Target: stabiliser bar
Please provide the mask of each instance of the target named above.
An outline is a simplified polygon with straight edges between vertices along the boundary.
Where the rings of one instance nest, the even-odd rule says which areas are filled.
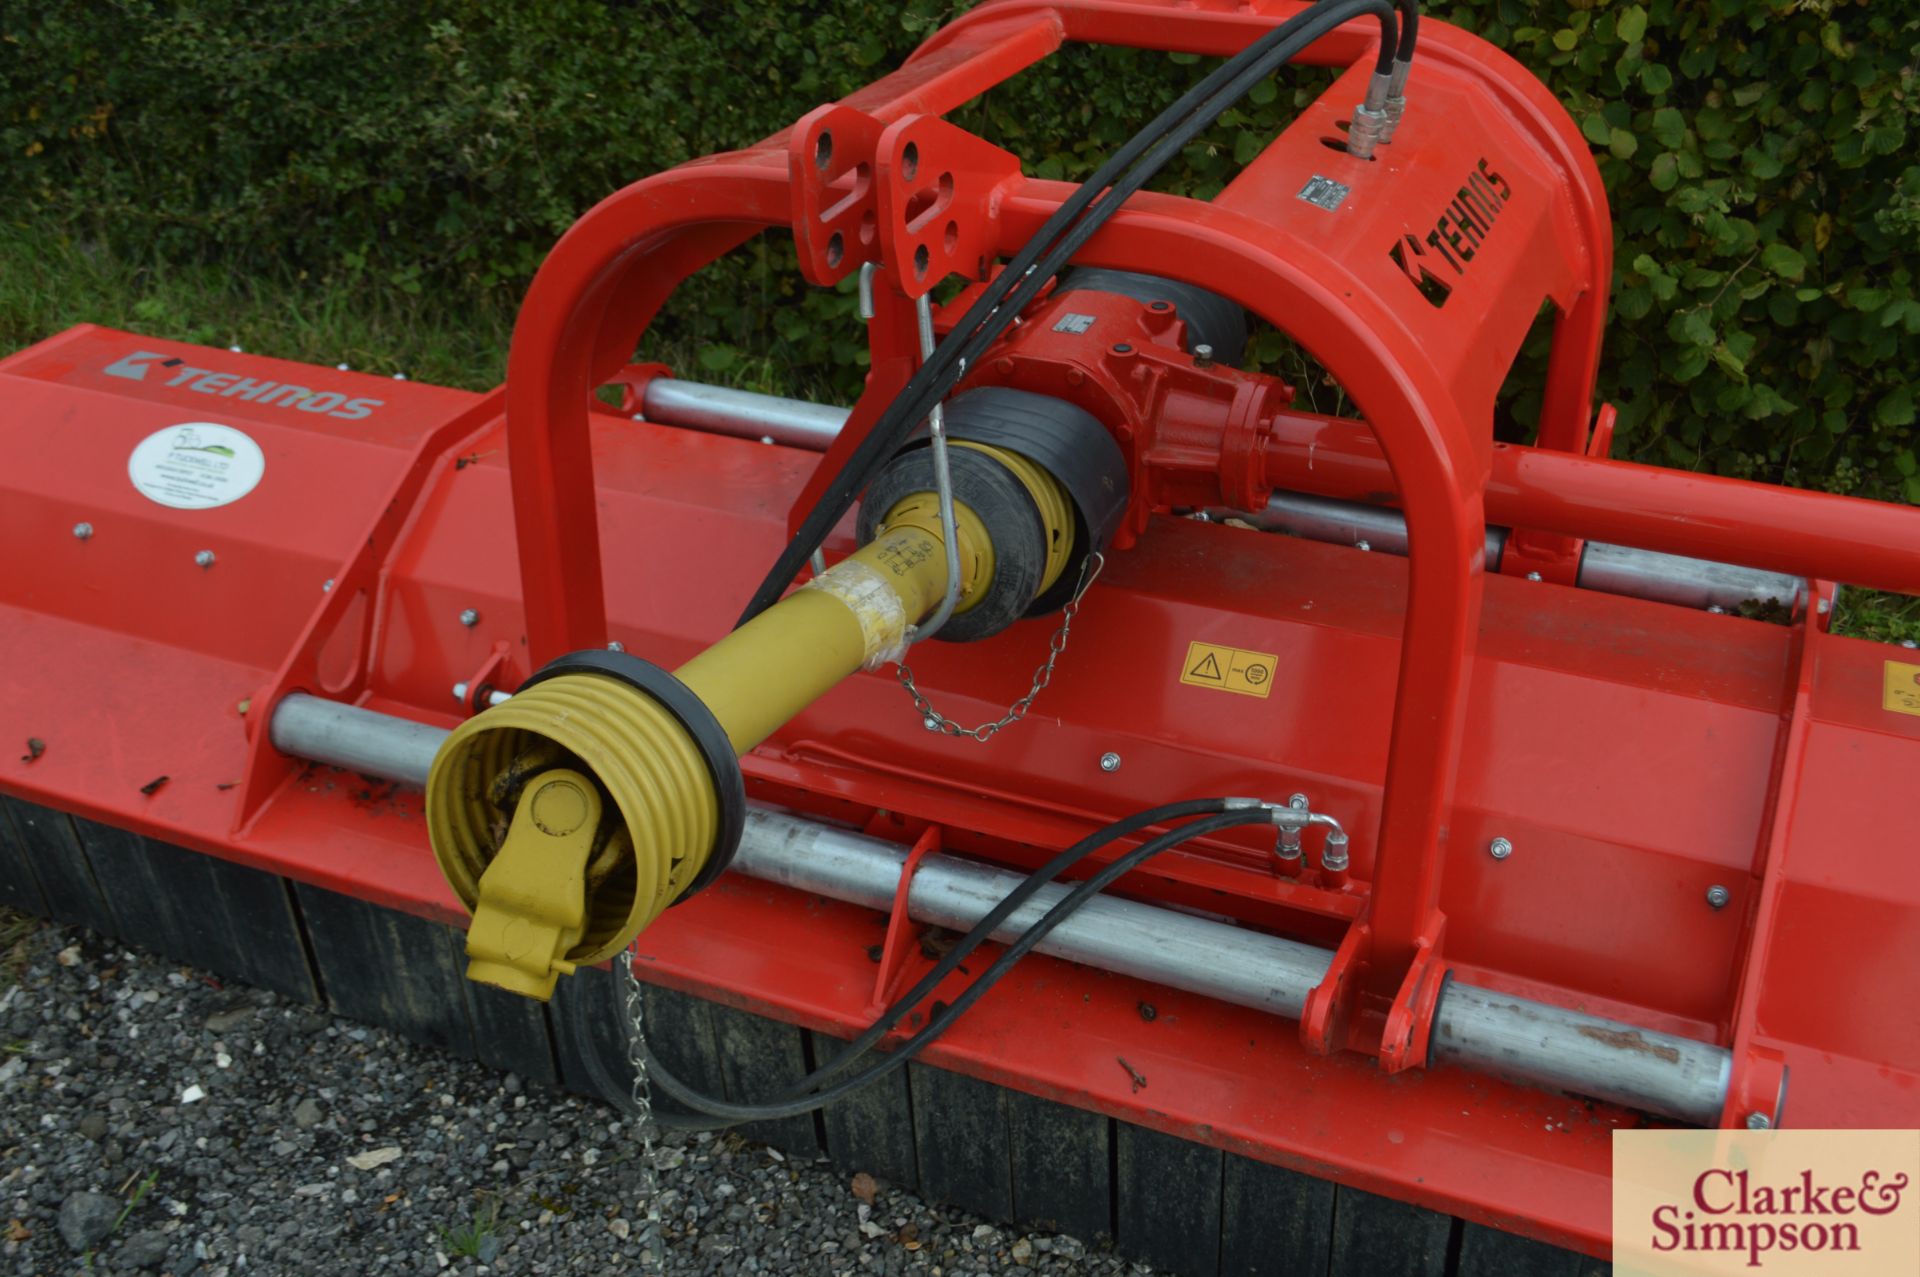
[[[1894,541],[1882,539],[1891,519],[1920,526],[1920,515],[1855,499],[1539,448],[1496,446],[1487,494],[1489,569],[1498,570],[1510,527],[1596,538],[1586,541],[1575,584],[1585,588],[1695,607],[1731,610],[1747,601],[1774,602],[1797,613],[1806,603],[1805,579],[1835,575],[1850,584],[1899,592],[1920,592],[1920,565]],[[1257,525],[1310,538],[1404,555],[1407,542],[1405,519],[1397,510],[1363,499],[1394,491],[1393,475],[1364,423],[1289,410],[1276,416],[1265,458],[1270,479],[1282,486],[1262,512],[1237,514]],[[832,446],[849,414],[843,408],[657,375],[644,382],[640,411],[648,421],[823,452]],[[1755,517],[1794,535],[1773,539],[1750,535]],[[1735,506],[1742,512],[1737,522],[1724,517]]]
[[[1724,1048],[1457,982],[1449,982],[1434,1012],[1430,1062],[1450,1063],[1557,1090],[1566,1090],[1699,1125],[1714,1125],[1726,1100],[1731,1054]],[[1041,953],[1295,1019],[1332,964],[1333,951],[1154,906],[1102,895],[1066,919],[1038,946]],[[896,844],[758,806],[749,813],[732,868],[749,876],[884,911],[894,899],[907,852]],[[271,743],[286,754],[410,784],[424,784],[446,732],[405,719],[296,693],[279,702],[271,722]],[[970,927],[1019,884],[1022,875],[943,854],[924,858],[910,885],[908,912],[913,919],[957,930]],[[995,939],[1011,939],[1043,915],[1069,889],[1056,883],[1008,918]]]

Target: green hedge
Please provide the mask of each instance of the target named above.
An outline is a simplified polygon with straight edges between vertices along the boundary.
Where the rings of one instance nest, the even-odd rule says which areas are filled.
[[[269,6],[229,0],[38,5],[9,0],[0,19],[0,139],[7,220],[62,228],[126,252],[294,275],[318,286],[396,288],[466,304],[518,292],[557,232],[614,186],[697,154],[751,142],[884,72],[962,2],[856,0],[600,3],[583,0],[356,0]],[[1913,163],[1920,5],[1898,0],[1460,0],[1431,10],[1507,48],[1552,86],[1596,149],[1615,206],[1618,274],[1602,391],[1622,409],[1622,450],[1665,463],[1919,500],[1911,371],[1920,364],[1920,303],[1913,271],[1920,242],[1920,166]],[[845,294],[802,294],[785,243],[763,239],[677,300],[667,324],[716,376],[805,367],[832,393],[851,393],[863,352]],[[964,109],[958,120],[1021,153],[1041,175],[1076,177],[1203,70],[1194,60],[1125,50],[1073,50]],[[1287,72],[1192,146],[1162,188],[1205,196],[1215,190],[1326,81],[1317,73]],[[1515,370],[1506,410],[1523,425],[1543,372],[1535,350]],[[1284,370],[1299,360],[1275,334],[1257,350]]]

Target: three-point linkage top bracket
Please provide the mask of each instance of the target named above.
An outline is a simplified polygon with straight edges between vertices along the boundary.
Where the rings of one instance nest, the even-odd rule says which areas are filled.
[[[983,280],[998,248],[1001,195],[1021,177],[1018,157],[933,115],[909,115],[889,124],[852,107],[829,104],[803,117],[792,131],[788,152],[795,238],[801,270],[809,282],[830,287],[868,262],[877,262],[894,288],[912,300],[952,274]]]

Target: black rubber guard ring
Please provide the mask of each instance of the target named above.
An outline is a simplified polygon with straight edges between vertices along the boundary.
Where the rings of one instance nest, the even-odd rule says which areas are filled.
[[[1104,552],[1126,511],[1130,497],[1125,455],[1106,428],[1091,414],[1068,401],[1007,387],[989,386],[966,391],[948,402],[946,417],[949,438],[993,445],[1021,455],[1050,474],[1070,495],[1075,521],[1075,541],[1068,564],[1051,586],[1036,597],[1024,615],[1035,616],[1057,610],[1069,600],[1080,581],[1080,564],[1092,551]]]
[[[1028,612],[1039,590],[1047,558],[1044,523],[1031,492],[1001,461],[976,449],[952,447],[948,453],[954,500],[972,509],[992,537],[995,560],[994,573],[984,595],[964,612],[955,612],[933,637],[952,642],[975,641],[1002,632]],[[935,489],[931,448],[923,446],[898,453],[869,489],[857,514],[857,536],[863,545],[878,534],[880,521],[900,500]]]
[[[687,731],[706,761],[720,809],[714,842],[703,868],[672,904],[677,904],[700,892],[726,870],[735,858],[743,832],[746,800],[743,775],[727,733],[703,701],[668,671],[639,657],[622,652],[589,649],[568,653],[549,663],[522,684],[522,689],[563,674],[598,674],[622,681],[662,705]]]

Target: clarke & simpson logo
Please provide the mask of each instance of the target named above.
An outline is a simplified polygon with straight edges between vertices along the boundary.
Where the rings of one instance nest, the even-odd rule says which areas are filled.
[[[1913,1186],[1920,1169],[1920,1131],[1616,1131],[1614,1138],[1614,1266],[1619,1277],[1751,1273],[1782,1277],[1920,1273],[1920,1209]]]
[[[1857,1215],[1886,1216],[1897,1212],[1910,1179],[1904,1171],[1890,1176],[1870,1169],[1857,1184],[1832,1185],[1818,1181],[1812,1169],[1801,1169],[1797,1183],[1754,1185],[1750,1170],[1731,1171],[1715,1168],[1697,1175],[1687,1201],[1661,1204],[1651,1212],[1652,1250],[1664,1253],[1742,1252],[1748,1267],[1759,1268],[1771,1252],[1861,1252],[1861,1233]]]

